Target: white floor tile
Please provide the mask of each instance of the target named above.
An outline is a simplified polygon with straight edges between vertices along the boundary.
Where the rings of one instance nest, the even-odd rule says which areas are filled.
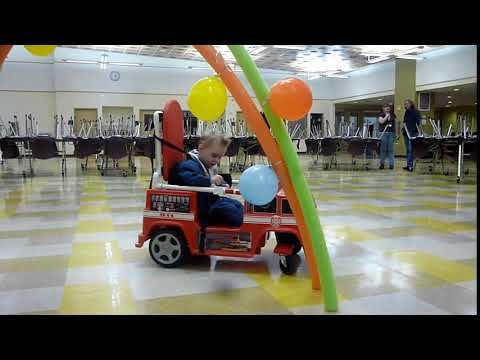
[[[164,297],[168,297],[220,291],[230,289],[253,287],[259,286],[245,274],[236,273],[201,271],[190,271],[178,269],[148,268],[142,268],[135,264],[129,264],[128,272],[129,274],[129,283],[136,300],[143,300]]]
[[[477,292],[477,280],[471,280],[473,281],[468,281],[457,283],[455,284],[464,287],[475,292]]]
[[[51,245],[42,245],[26,246],[19,248],[11,248],[3,249],[0,253],[0,259],[4,260],[11,259],[19,258],[36,257],[49,256],[66,255],[70,255],[72,250],[72,244],[53,244]]]
[[[58,309],[61,303],[63,292],[63,287],[49,287],[45,288],[41,288],[7,291],[0,292],[0,315],[14,314],[19,313],[54,310]]]
[[[342,302],[339,307],[341,312],[352,314],[387,315],[448,315],[449,313],[419,299],[412,295],[407,293],[400,292],[398,293],[388,294],[366,297]]]

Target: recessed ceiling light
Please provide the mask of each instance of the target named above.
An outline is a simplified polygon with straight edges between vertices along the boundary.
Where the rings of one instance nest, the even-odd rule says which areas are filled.
[[[367,63],[372,64],[387,60],[388,59],[390,58],[387,56],[379,56],[381,57],[373,58],[374,59],[368,58]]]
[[[449,98],[449,99],[453,97],[450,95],[448,95],[447,98]]]
[[[451,104],[452,102],[453,101],[448,101],[448,104]]]
[[[384,99],[381,98],[376,100],[381,101]]]
[[[358,103],[358,101],[353,102],[356,103]]]
[[[459,91],[461,89],[457,88],[454,88],[453,91]]]

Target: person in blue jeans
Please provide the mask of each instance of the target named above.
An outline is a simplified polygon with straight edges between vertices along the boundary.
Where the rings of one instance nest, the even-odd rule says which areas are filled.
[[[397,136],[396,125],[396,116],[391,105],[388,104],[383,106],[383,112],[379,116],[378,123],[379,121],[379,131],[383,134],[381,139],[380,156],[380,169],[384,169],[385,163],[385,159],[388,158],[389,165],[389,169],[394,169],[394,144]]]
[[[406,127],[411,138],[418,136],[418,131],[417,124],[419,127],[421,120],[420,112],[416,109],[415,104],[412,100],[408,99],[404,102],[405,109],[406,109],[404,117],[404,124]],[[412,142],[411,140],[403,128],[403,132],[406,148],[407,162],[407,166],[402,168],[408,171],[413,173],[413,161]]]

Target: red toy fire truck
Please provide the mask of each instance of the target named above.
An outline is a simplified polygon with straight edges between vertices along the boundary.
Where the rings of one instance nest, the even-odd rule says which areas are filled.
[[[302,248],[296,221],[284,192],[280,190],[274,200],[265,206],[256,206],[244,201],[244,221],[241,227],[233,228],[218,226],[208,226],[202,229],[199,222],[197,199],[197,192],[209,192],[224,196],[240,196],[238,190],[220,187],[203,188],[199,187],[180,186],[168,184],[169,172],[177,162],[183,160],[184,154],[178,150],[183,148],[183,114],[177,101],[169,101],[162,112],[155,112],[154,117],[155,132],[171,146],[162,145],[159,139],[155,140],[156,156],[156,169],[162,168],[164,182],[160,181],[160,175],[157,170],[153,173],[152,188],[146,191],[146,203],[143,219],[143,232],[138,236],[137,247],[142,247],[145,242],[150,239],[149,250],[152,259],[158,264],[166,268],[181,266],[192,256],[213,256],[251,258],[260,253],[271,233],[275,233],[277,243],[274,252],[280,255],[280,268],[284,274],[293,274],[298,266],[299,258],[297,254]],[[163,114],[162,127],[159,119]],[[162,157],[164,164],[159,164]]]

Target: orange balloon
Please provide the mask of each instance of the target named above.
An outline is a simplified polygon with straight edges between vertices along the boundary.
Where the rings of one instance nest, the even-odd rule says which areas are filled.
[[[305,82],[299,79],[293,78],[288,78],[276,82],[272,87],[269,96],[269,103],[273,112],[279,117],[289,121],[295,121],[304,118],[311,108],[313,100],[311,90]]]

